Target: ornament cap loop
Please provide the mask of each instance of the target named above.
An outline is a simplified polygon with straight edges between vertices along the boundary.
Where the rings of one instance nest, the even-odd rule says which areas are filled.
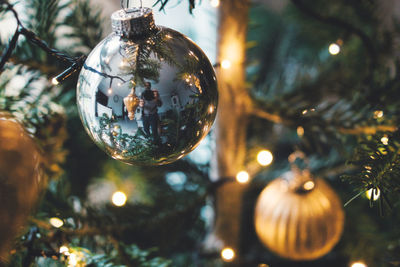
[[[113,31],[118,35],[122,37],[129,38],[135,38],[144,37],[150,34],[156,30],[156,26],[154,21],[152,9],[144,7],[139,8],[135,7],[135,8],[122,9],[115,12],[111,15],[111,19],[112,27]]]

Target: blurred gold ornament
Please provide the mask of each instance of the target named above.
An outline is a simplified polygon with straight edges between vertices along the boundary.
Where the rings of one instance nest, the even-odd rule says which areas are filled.
[[[139,98],[136,96],[134,87],[132,89],[130,93],[130,94],[123,99],[124,105],[125,105],[128,112],[128,116],[130,120],[134,120],[136,110],[139,104]]]
[[[341,202],[337,195],[329,186],[326,182],[321,179],[314,180],[308,171],[295,170],[286,174],[288,179],[278,178],[271,182],[261,193],[257,201],[255,212],[255,226],[256,232],[262,243],[268,247],[269,249],[282,257],[294,260],[310,260],[318,258],[328,253],[339,240],[343,229],[344,219],[344,214]]]
[[[2,204],[0,208],[0,262],[6,259],[12,246],[12,242],[22,229],[31,211],[34,207],[38,199],[39,194],[45,183],[42,173],[41,162],[41,156],[35,143],[19,122],[8,113],[0,112],[0,200]]]

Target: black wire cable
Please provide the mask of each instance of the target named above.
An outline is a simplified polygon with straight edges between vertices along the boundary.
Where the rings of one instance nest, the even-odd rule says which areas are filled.
[[[33,32],[25,28],[19,18],[18,14],[14,8],[12,4],[5,0],[1,0],[0,4],[4,4],[7,6],[6,11],[11,11],[16,19],[18,25],[16,30],[7,47],[3,53],[1,57],[0,64],[0,74],[1,74],[7,61],[9,60],[12,54],[16,47],[18,39],[20,35],[24,35],[28,41],[37,46],[50,55],[58,59],[67,63],[71,64],[71,66],[59,75],[55,77],[56,83],[63,81],[72,74],[77,71],[81,69],[86,58],[86,56],[74,57],[55,49],[49,47],[46,42],[42,40]]]

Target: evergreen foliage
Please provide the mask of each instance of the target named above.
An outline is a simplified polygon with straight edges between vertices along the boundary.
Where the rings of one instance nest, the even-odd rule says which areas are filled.
[[[248,159],[249,163],[258,149],[266,145],[274,152],[275,162],[271,167],[258,173],[250,185],[243,202],[245,212],[243,218],[243,251],[249,267],[265,262],[273,266],[344,266],[360,258],[373,266],[397,266],[399,262],[400,236],[397,227],[399,223],[400,134],[398,134],[399,64],[397,52],[399,31],[398,22],[386,19],[380,12],[379,1],[329,1],[292,0],[282,11],[272,11],[264,6],[254,4],[250,16],[247,62],[248,88],[256,108],[248,130]],[[207,231],[207,222],[202,217],[217,186],[209,180],[209,162],[202,164],[188,158],[166,166],[150,168],[128,166],[107,158],[92,142],[83,130],[75,105],[76,74],[57,87],[51,86],[49,80],[69,67],[71,63],[58,60],[24,38],[5,43],[2,35],[1,49],[5,55],[8,47],[17,46],[0,77],[0,109],[13,113],[37,140],[45,156],[45,171],[50,180],[41,202],[22,235],[17,238],[8,266],[67,266],[69,258],[59,252],[60,245],[66,245],[89,266],[223,266],[217,255],[201,253],[201,243]],[[311,172],[328,179],[344,200],[353,200],[346,207],[347,222],[342,240],[331,254],[314,262],[298,263],[285,261],[274,256],[261,245],[254,232],[253,219],[254,204],[259,193],[268,182],[287,171],[287,156],[297,148],[303,151],[309,156]],[[27,0],[19,3],[22,24],[41,38],[51,47],[68,52],[73,59],[86,54],[104,37],[101,28],[103,24],[99,9],[91,5],[88,0]],[[119,208],[113,206],[96,191],[108,193],[110,189],[125,188],[134,196],[126,206]],[[140,76],[153,78],[157,76],[157,66],[149,59],[145,45],[135,55],[146,69],[133,69],[142,72]],[[370,208],[375,201],[365,199],[364,194],[369,189],[380,190],[381,196],[377,204],[379,211]],[[339,55],[331,56],[326,48],[334,41],[343,44]],[[55,228],[48,223],[50,217],[58,217],[64,221],[63,228]],[[10,14],[5,1],[0,1],[0,21]],[[153,47],[163,59],[173,62],[166,51]],[[154,5],[163,11],[169,0],[157,0]],[[11,81],[16,78],[24,81],[21,88],[14,88]],[[195,0],[189,0],[190,13],[195,6]],[[129,137],[120,135],[119,142]],[[191,69],[189,60],[184,67]]]

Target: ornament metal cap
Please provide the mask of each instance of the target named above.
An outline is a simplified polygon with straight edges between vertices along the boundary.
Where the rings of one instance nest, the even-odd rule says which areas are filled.
[[[111,22],[113,31],[118,35],[127,38],[137,38],[146,36],[152,33],[157,29],[153,18],[153,14],[152,9],[144,7],[136,8],[122,9],[115,12],[111,15]]]

